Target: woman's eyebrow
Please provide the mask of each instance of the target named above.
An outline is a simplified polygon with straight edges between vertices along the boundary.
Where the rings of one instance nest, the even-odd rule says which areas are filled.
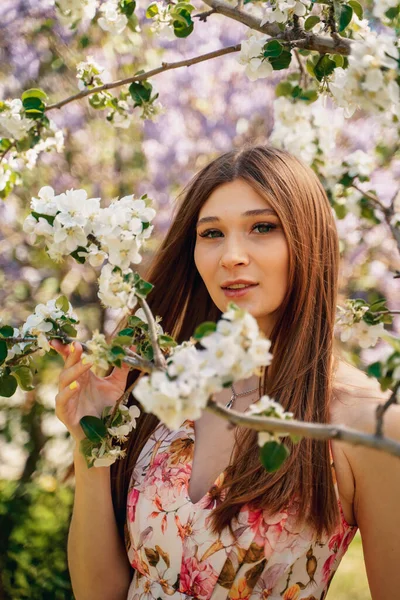
[[[244,212],[241,216],[246,217],[253,216],[266,215],[270,215],[277,216],[277,213],[273,209],[269,208],[262,209],[255,209]],[[202,218],[197,221],[196,227],[203,223],[215,222],[219,222],[222,220],[216,216],[208,216]]]

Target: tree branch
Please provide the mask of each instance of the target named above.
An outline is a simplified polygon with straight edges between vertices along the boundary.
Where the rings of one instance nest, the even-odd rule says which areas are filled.
[[[394,203],[395,195],[393,198],[389,207],[384,206],[378,198],[369,192],[362,190],[359,186],[352,182],[351,186],[362,194],[366,199],[370,201],[372,205],[383,213],[385,221],[389,228],[397,244],[400,253],[400,228],[392,224],[391,221],[395,213],[394,207]]]
[[[145,299],[138,296],[138,302],[141,307],[145,313],[147,321],[149,328],[149,334],[153,350],[154,356],[154,364],[157,369],[165,369],[166,363],[165,359],[162,353],[158,343],[158,337],[156,329],[156,323],[153,315]]]
[[[389,399],[383,404],[378,405],[376,412],[376,420],[377,418],[376,425],[375,436],[382,438],[383,434],[383,418],[385,413],[390,406],[397,403],[397,393],[400,386],[400,382],[397,382],[395,386]]]
[[[324,440],[334,439],[350,443],[350,444],[363,446],[383,451],[400,458],[400,444],[393,439],[366,434],[354,429],[348,428],[341,425],[333,426],[334,425],[304,422],[295,420],[286,420],[267,417],[259,417],[248,415],[226,408],[210,398],[205,409],[221,417],[234,425],[240,425],[257,431],[282,432],[300,435],[311,439]]]
[[[276,24],[272,23],[267,23],[261,26],[261,20],[236,7],[234,7],[223,0],[204,0],[204,3],[211,7],[218,13],[247,25],[250,28],[284,41],[295,42],[297,47],[299,48],[317,51],[322,54],[327,53],[333,53],[345,55],[349,55],[351,51],[351,45],[357,42],[339,36],[334,38],[321,36],[317,36],[311,33],[302,30],[302,39],[298,40],[297,37],[299,33],[297,29],[288,27],[282,32]]]
[[[120,360],[128,365],[146,373],[150,373],[154,370],[153,363],[143,358],[130,350],[127,350],[127,356]],[[90,354],[91,352],[86,343],[66,335],[61,335],[52,337],[52,339],[59,339],[66,344],[78,341],[81,344],[84,351]],[[5,341],[16,343],[31,342],[37,338],[29,337],[9,337],[7,338],[1,338]],[[22,357],[27,356],[37,351],[37,349],[30,351],[23,355],[17,355],[6,363],[5,366],[12,366],[20,361]]]
[[[57,103],[50,105],[45,108],[46,112],[53,109],[62,107],[69,103],[103,91],[108,90],[135,82],[144,81],[161,73],[170,70],[192,65],[234,52],[238,52],[241,48],[241,44],[230,46],[192,58],[172,63],[163,62],[161,66],[141,74],[112,82],[90,89],[84,90]]]

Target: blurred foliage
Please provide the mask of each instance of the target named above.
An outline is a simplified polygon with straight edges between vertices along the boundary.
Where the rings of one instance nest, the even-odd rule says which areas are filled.
[[[0,480],[0,546],[1,550],[0,563],[2,578],[0,592],[0,598],[16,600],[28,599],[33,600],[68,600],[73,598],[67,565],[66,554],[68,529],[73,505],[73,489],[68,486],[58,486],[55,480],[50,477],[41,481],[40,485],[35,481],[20,485],[13,481]],[[11,528],[7,550],[3,546],[4,538]]]

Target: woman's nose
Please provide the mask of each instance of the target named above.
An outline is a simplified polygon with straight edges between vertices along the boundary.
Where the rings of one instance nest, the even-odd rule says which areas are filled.
[[[245,265],[249,263],[249,257],[244,246],[233,240],[225,243],[223,248],[220,260],[220,265],[229,268],[231,268],[236,265]]]

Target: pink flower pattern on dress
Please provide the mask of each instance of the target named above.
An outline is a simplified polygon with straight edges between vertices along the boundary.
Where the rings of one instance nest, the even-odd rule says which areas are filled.
[[[325,597],[332,578],[357,529],[346,522],[340,503],[333,463],[332,473],[342,520],[333,535],[319,541],[309,526],[298,525],[296,498],[280,514],[270,515],[267,510],[252,509],[246,504],[232,521],[233,536],[227,527],[218,535],[211,534],[209,524],[211,512],[227,492],[218,490],[224,480],[225,472],[221,473],[208,493],[198,503],[192,503],[188,495],[195,441],[193,421],[186,420],[177,431],[171,431],[161,422],[143,448],[137,461],[127,497],[126,539],[128,557],[135,571],[126,600],[187,600],[191,598],[198,600],[298,600]]]

